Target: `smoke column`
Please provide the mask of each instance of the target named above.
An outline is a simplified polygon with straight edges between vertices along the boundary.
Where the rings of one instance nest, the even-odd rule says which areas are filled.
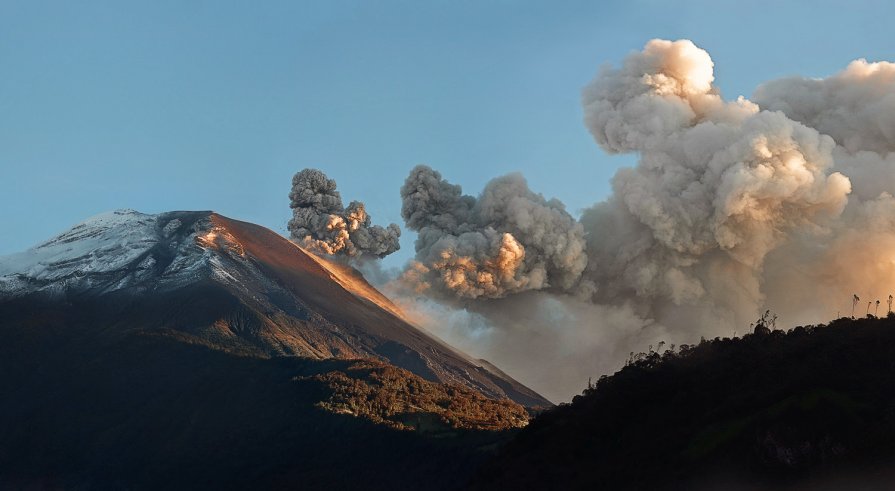
[[[558,200],[548,200],[530,190],[524,178],[518,174],[512,174],[492,180],[478,197],[463,195],[461,188],[443,179],[439,173],[426,166],[415,167],[401,189],[402,215],[408,228],[418,232],[415,261],[404,277],[418,293],[432,289],[435,294],[447,292],[463,298],[500,298],[509,294],[532,290],[568,291],[576,285],[587,264],[583,229]]]
[[[557,200],[547,200],[530,190],[519,174],[491,180],[479,196],[468,196],[429,167],[414,168],[402,189],[403,215],[408,228],[417,232],[416,257],[393,287],[425,326],[475,355],[489,358],[549,397],[563,400],[582,389],[588,377],[617,370],[631,351],[645,351],[649,345],[698,342],[699,338],[742,334],[764,309],[772,309],[786,326],[827,321],[838,311],[848,312],[852,297],[885,298],[895,287],[895,81],[895,64],[854,61],[842,72],[825,79],[786,78],[761,85],[752,99],[725,100],[714,83],[714,64],[709,54],[689,41],[652,40],[617,67],[603,68],[581,92],[585,126],[604,152],[637,154],[638,164],[618,170],[612,181],[612,194],[574,219]]]
[[[314,169],[304,169],[293,176],[292,189],[289,195],[293,216],[288,225],[292,240],[317,253],[355,257],[370,256],[381,258],[399,250],[400,228],[395,224],[391,224],[386,228],[376,225],[371,225],[371,218],[362,202],[354,201],[344,208],[334,180],[330,179],[321,171]]]
[[[708,54],[690,42],[653,40],[641,52],[629,56],[619,69],[604,69],[582,92],[586,125],[599,145],[610,153],[637,152],[641,160],[635,168],[620,170],[613,179],[613,196],[583,213],[582,222],[587,230],[590,265],[587,274],[600,287],[594,300],[601,302],[637,301],[643,314],[676,325],[668,317],[682,317],[683,323],[693,323],[692,315],[681,315],[687,310],[746,326],[765,300],[761,289],[767,254],[801,234],[815,240],[827,233],[846,205],[851,186],[849,179],[834,169],[833,139],[780,113],[765,110],[743,98],[731,102],[723,100],[713,83],[713,64]]]

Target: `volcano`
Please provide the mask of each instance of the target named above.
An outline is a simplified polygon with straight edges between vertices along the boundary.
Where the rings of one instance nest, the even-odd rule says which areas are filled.
[[[486,363],[472,359],[408,323],[398,308],[352,268],[318,257],[264,227],[228,218],[212,212],[174,212],[148,216],[128,209],[95,216],[31,250],[0,259],[0,298],[22,305],[24,301],[76,302],[107,310],[119,324],[127,323],[130,329],[172,333],[192,342],[230,351],[262,356],[292,355],[317,359],[337,358],[342,359],[375,358],[408,370],[430,381],[459,383],[492,398],[508,398],[528,407],[549,406],[550,402]]]
[[[550,406],[550,402],[486,362],[466,356],[408,322],[399,309],[351,267],[316,256],[266,228],[208,212],[172,212],[153,215],[123,209],[94,217],[29,250],[0,259],[0,422],[0,484],[15,487],[102,487],[111,482],[113,488],[291,486],[449,487],[454,469],[440,461],[418,462],[429,451],[461,463],[480,458],[468,449],[493,444],[496,433],[526,424],[525,410]],[[351,458],[354,473],[326,472]],[[364,472],[391,476],[371,484]],[[438,486],[429,477],[442,475]]]

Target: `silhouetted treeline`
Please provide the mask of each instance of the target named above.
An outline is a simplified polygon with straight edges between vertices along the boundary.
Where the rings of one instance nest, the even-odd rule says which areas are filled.
[[[459,430],[455,428],[513,420],[513,407],[479,406],[475,397],[456,398],[449,387],[433,387],[395,369],[342,360],[311,360],[294,357],[261,358],[245,352],[208,349],[173,331],[124,330],[114,322],[102,323],[78,305],[33,308],[6,303],[0,313],[0,489],[457,489],[469,486],[490,489],[738,489],[730,483],[751,483],[762,489],[781,484],[815,482],[844,469],[871,469],[864,474],[878,479],[895,457],[895,318],[838,319],[829,325],[800,327],[784,332],[767,327],[769,316],[753,333],[740,338],[706,340],[696,345],[654,350],[633,357],[620,372],[599,380],[570,403],[545,412],[524,429],[500,432]],[[413,405],[417,414],[408,420],[405,410]],[[437,432],[395,430],[396,426]],[[837,489],[855,488],[847,482]]]
[[[572,401],[541,414],[481,470],[475,479],[476,488],[559,489],[715,489],[737,485],[754,485],[760,488],[810,482],[824,482],[841,471],[854,471],[853,478],[889,479],[877,474],[895,453],[895,317],[839,320],[826,325],[797,327],[787,332],[771,329],[761,322],[752,333],[740,338],[718,338],[671,350],[634,355],[622,370],[595,383]]]

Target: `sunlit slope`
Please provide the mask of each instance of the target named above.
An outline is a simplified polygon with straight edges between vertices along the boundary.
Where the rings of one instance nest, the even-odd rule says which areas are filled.
[[[407,322],[394,304],[372,286],[355,270],[312,255],[279,235],[263,227],[212,214],[210,220],[218,230],[226,232],[264,276],[295,297],[310,310],[334,325],[341,337],[361,341],[363,347],[397,365],[430,380],[458,383],[473,387],[492,397],[506,396],[526,406],[547,406],[549,402],[512,379],[482,366]]]

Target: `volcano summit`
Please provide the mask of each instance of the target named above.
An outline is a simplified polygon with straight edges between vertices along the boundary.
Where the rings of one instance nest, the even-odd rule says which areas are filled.
[[[129,210],[121,210],[93,217],[62,234],[26,252],[0,258],[0,299],[15,302],[42,300],[102,304],[121,315],[139,311],[140,316],[129,320],[141,330],[174,331],[195,343],[263,356],[294,355],[316,359],[337,358],[345,359],[370,358],[381,359],[408,370],[428,380],[461,384],[495,398],[506,397],[526,406],[548,406],[549,402],[505,375],[467,357],[408,323],[396,306],[366,282],[356,270],[315,256],[265,228],[209,212],[176,212],[148,215]]]
[[[444,473],[438,485],[450,485],[451,468],[433,457],[423,464],[415,462],[422,451],[469,460],[469,437],[482,444],[495,438],[489,430],[522,427],[528,418],[524,408],[545,407],[551,403],[484,361],[468,357],[405,321],[400,310],[351,268],[316,256],[266,228],[207,212],[174,212],[151,215],[124,210],[98,215],[29,250],[0,259],[0,390],[11,403],[0,405],[0,468],[5,485],[93,486],[113,482],[123,487],[254,485],[261,481],[275,487],[299,483],[321,485],[418,486],[430,473]],[[353,452],[363,453],[377,447],[377,455],[350,457],[363,463],[351,476],[322,472]],[[392,476],[376,485],[363,481],[364,464],[376,468],[373,474]]]

